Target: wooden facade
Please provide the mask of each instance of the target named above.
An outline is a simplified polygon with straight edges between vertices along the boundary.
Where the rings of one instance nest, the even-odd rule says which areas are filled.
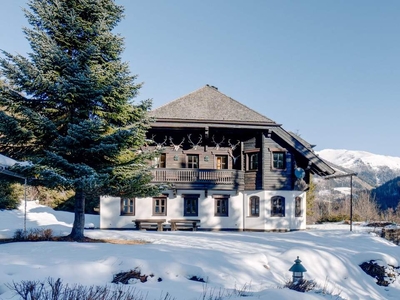
[[[208,85],[151,112],[155,120],[148,132],[147,138],[153,142],[144,147],[142,151],[157,151],[160,155],[151,163],[154,183],[167,183],[170,189],[165,191],[165,205],[175,207],[162,212],[166,219],[178,219],[194,217],[200,221],[199,229],[218,230],[230,229],[239,230],[296,230],[305,228],[305,196],[311,172],[322,176],[334,174],[333,170],[313,153],[312,146],[293,134],[286,131],[278,124],[219,92],[217,88]],[[101,197],[101,228],[130,228],[129,215],[120,215],[120,199],[116,197]],[[155,218],[160,216],[154,211],[154,198],[138,198],[134,215],[141,218]],[[197,205],[193,210],[193,215],[188,214],[187,205]]]

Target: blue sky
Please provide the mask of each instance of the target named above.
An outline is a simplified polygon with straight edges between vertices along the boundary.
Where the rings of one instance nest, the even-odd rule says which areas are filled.
[[[125,52],[122,58],[129,63],[132,74],[138,74],[138,82],[144,82],[138,99],[152,98],[155,108],[209,84],[218,87],[221,92],[257,111],[282,125],[286,130],[296,132],[309,142],[317,145],[316,150],[329,149],[361,150],[383,155],[400,156],[400,106],[399,102],[400,88],[400,1],[342,0],[329,1],[313,0],[239,0],[141,0],[116,0],[125,7],[125,18],[115,30],[125,38]],[[25,54],[31,50],[22,32],[22,27],[28,25],[20,8],[26,6],[26,0],[7,0],[1,2],[0,21],[0,48],[9,52]]]

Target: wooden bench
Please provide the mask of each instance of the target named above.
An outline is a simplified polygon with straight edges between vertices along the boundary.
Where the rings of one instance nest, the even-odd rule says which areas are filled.
[[[192,229],[192,231],[196,231],[199,226],[200,228],[200,220],[198,219],[171,219],[168,221],[171,225],[171,231],[175,231],[179,229],[177,228],[184,229]]]
[[[140,229],[150,228],[155,225],[157,229],[157,231],[163,231],[163,223],[167,222],[166,221],[166,219],[135,219],[131,221],[135,223],[137,229],[142,230]]]

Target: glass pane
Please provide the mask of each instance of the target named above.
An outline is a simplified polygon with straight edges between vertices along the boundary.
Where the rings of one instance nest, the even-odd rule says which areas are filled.
[[[223,155],[225,156],[217,156],[216,159],[217,160],[216,167],[218,169],[227,169],[228,165],[227,160],[227,156]]]
[[[283,152],[274,152],[273,155],[273,164],[274,168],[279,169],[284,169],[285,167],[285,156]]]

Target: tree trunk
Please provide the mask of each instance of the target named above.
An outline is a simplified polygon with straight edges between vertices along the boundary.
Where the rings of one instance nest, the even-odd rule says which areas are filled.
[[[75,216],[72,230],[69,236],[74,240],[76,241],[80,241],[84,239],[84,235],[85,213],[85,194],[82,189],[77,189],[75,195]]]

